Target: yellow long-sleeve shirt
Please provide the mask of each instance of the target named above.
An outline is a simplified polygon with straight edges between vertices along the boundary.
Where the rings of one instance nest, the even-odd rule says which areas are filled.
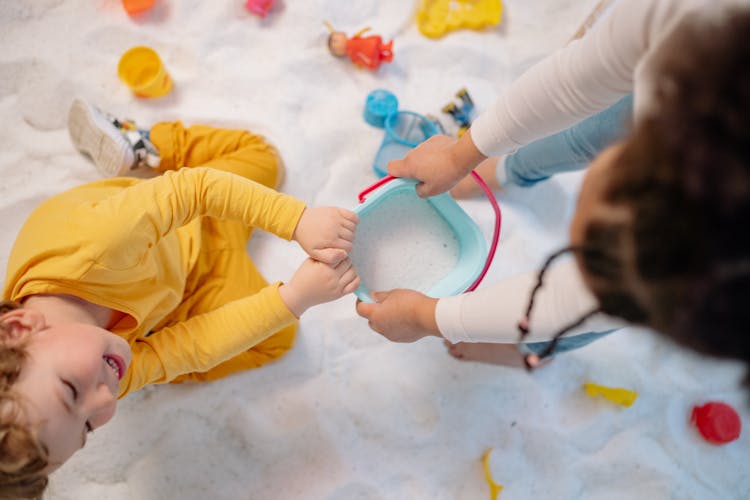
[[[235,221],[270,232],[290,241],[305,206],[303,202],[239,176],[208,168],[184,168],[150,180],[123,178],[108,179],[80,186],[48,199],[34,210],[22,228],[10,254],[3,293],[5,299],[18,301],[33,294],[68,294],[129,315],[111,330],[128,341],[133,351],[133,360],[120,385],[120,397],[147,384],[167,382],[184,373],[202,372],[248,349],[296,320],[280,298],[277,283],[245,298],[231,302],[212,311],[169,326],[169,314],[181,303],[188,275],[196,261],[201,246],[200,218],[204,216]]]

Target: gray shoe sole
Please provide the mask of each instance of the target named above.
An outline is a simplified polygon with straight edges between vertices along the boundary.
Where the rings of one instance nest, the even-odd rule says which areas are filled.
[[[92,106],[76,98],[73,103],[69,112],[68,121],[68,130],[74,146],[80,151],[90,156],[98,170],[106,177],[122,176],[128,173],[135,162],[134,154],[131,146],[121,132]]]

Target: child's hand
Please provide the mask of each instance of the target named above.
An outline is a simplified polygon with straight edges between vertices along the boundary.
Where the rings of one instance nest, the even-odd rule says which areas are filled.
[[[354,212],[336,207],[305,208],[292,237],[314,259],[329,265],[335,266],[345,259],[352,248],[355,231],[359,218]]]
[[[398,177],[412,178],[420,181],[416,187],[417,194],[421,197],[433,196],[449,190],[459,181],[470,173],[471,169],[486,158],[475,146],[471,138],[470,128],[459,140],[443,135],[435,135],[408,152],[404,158],[399,160],[391,160],[388,164],[388,173],[393,176]]]
[[[282,299],[292,313],[298,318],[309,308],[315,305],[334,300],[354,291],[359,286],[360,280],[350,261],[347,257],[335,266],[331,266],[308,258],[303,262],[287,284],[282,285],[279,290]]]
[[[398,289],[385,292],[371,292],[372,297],[376,300],[376,303],[367,303],[358,301],[356,307],[357,313],[368,320],[368,325],[375,331],[394,342],[414,342],[426,336],[433,336],[442,337],[438,329],[435,317],[437,299],[432,298],[413,290]]]
[[[436,195],[449,190],[455,184],[468,173],[454,160],[451,150],[456,143],[456,139],[442,135],[436,135],[409,151],[403,159],[389,161],[388,174],[398,177],[414,178],[420,181],[416,188],[418,195],[423,197]]]

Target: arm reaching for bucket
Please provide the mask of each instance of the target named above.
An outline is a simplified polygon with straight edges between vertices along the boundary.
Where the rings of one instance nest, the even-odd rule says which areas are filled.
[[[538,278],[538,273],[530,272],[512,276],[473,292],[435,299],[412,290],[398,289],[385,292],[369,292],[376,303],[357,303],[357,313],[367,319],[371,328],[390,340],[398,342],[413,342],[428,335],[443,338],[453,343],[465,342],[476,343],[519,343],[517,324],[527,307],[530,293]],[[544,286],[538,291],[530,321],[533,327],[524,342],[549,342],[563,325],[570,324],[596,305],[596,299],[587,287],[575,261],[571,259],[550,267],[547,272]],[[569,330],[565,337],[586,333],[610,331],[623,326],[622,322],[604,314],[600,314]]]
[[[409,152],[404,159],[391,161],[388,165],[388,173],[396,177],[403,177],[416,179],[420,181],[416,188],[418,195],[422,197],[433,196],[447,191],[472,171],[474,167],[486,158],[474,144],[471,138],[471,128],[459,140],[443,135],[433,136]]]
[[[370,292],[376,303],[357,302],[356,310],[359,315],[367,319],[370,328],[392,341],[396,342],[411,343],[428,336],[442,337],[439,331],[435,318],[435,312],[437,300],[415,291],[403,289],[397,289],[386,292]]]

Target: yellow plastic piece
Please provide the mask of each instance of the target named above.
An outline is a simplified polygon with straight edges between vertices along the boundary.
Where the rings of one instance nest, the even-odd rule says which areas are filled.
[[[138,46],[130,49],[124,53],[118,64],[118,75],[138,97],[154,98],[166,95],[171,91],[173,84],[171,78],[159,56],[153,49],[143,46]]]
[[[635,401],[638,396],[636,391],[620,388],[613,388],[591,383],[585,383],[584,388],[588,396],[592,397],[601,396],[610,401],[621,406],[630,407]]]
[[[464,28],[476,30],[481,30],[488,26],[495,26],[500,22],[502,10],[501,0],[420,0],[420,5],[417,12],[416,19],[419,30],[423,35],[432,38],[439,38],[449,31]]]
[[[497,500],[499,494],[502,490],[503,486],[497,483],[493,480],[489,465],[489,458],[492,450],[490,447],[483,455],[482,459],[485,478],[489,486],[490,490],[490,500]]]

